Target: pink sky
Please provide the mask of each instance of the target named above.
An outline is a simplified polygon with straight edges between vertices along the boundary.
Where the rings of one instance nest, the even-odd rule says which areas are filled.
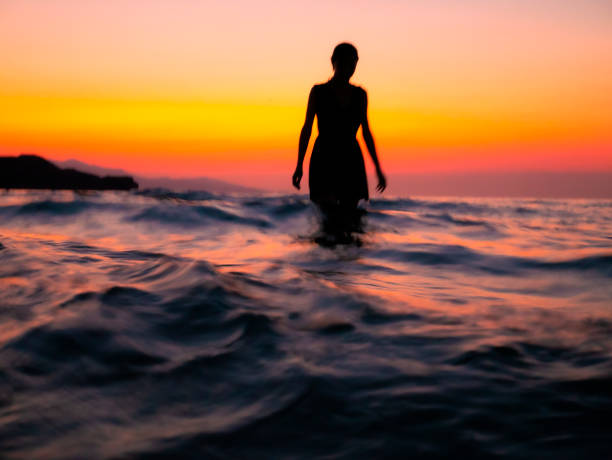
[[[378,1],[249,2],[245,1],[124,1],[10,0],[0,3],[0,62],[0,155],[32,152],[58,160],[70,158],[141,173],[186,176],[248,177],[252,185],[266,186],[271,175],[279,179],[293,167],[308,90],[313,83],[324,81],[331,75],[329,55],[336,42],[350,40],[359,48],[360,60],[354,80],[369,91],[371,124],[385,168],[391,173],[497,171],[612,171],[612,5],[609,1],[435,0],[426,2]]]

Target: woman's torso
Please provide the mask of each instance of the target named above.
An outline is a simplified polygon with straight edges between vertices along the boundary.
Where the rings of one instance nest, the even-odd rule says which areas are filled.
[[[336,144],[351,143],[356,142],[356,134],[361,122],[363,113],[365,109],[365,92],[362,88],[352,85],[342,88],[334,87],[334,83],[328,82],[320,85],[315,85],[315,109],[320,141]]]

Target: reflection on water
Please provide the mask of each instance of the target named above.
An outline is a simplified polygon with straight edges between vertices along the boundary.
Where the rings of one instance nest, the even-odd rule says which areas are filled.
[[[612,202],[479,199],[384,199],[371,202],[356,244],[323,244],[315,210],[300,196],[223,197],[202,193],[175,194],[151,191],[142,193],[0,192],[0,450],[5,458],[386,458],[399,456],[485,458],[606,458],[612,421]]]

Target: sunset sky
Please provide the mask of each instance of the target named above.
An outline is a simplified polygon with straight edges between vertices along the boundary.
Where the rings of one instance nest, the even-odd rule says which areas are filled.
[[[331,77],[330,52],[339,41],[351,41],[361,54],[354,81],[368,90],[370,122],[387,173],[503,171],[612,171],[612,3],[608,0],[517,0],[337,1],[53,0],[0,0],[0,156],[31,152],[56,160],[72,159],[149,175],[230,177],[264,187],[271,176],[289,177],[294,167],[299,133],[310,87]]]

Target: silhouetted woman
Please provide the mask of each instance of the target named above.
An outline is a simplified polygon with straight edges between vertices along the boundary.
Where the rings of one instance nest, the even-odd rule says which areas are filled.
[[[375,166],[378,179],[377,190],[381,192],[386,188],[386,181],[377,156],[374,141],[369,127],[367,113],[367,94],[365,90],[348,82],[354,73],[358,59],[357,49],[350,43],[340,43],[335,48],[331,58],[334,74],[328,82],[314,85],[310,91],[305,122],[302,128],[299,140],[298,162],[292,179],[294,186],[299,190],[303,172],[303,163],[310,137],[315,114],[317,117],[319,134],[315,142],[310,160],[309,177],[310,199],[320,207],[326,215],[344,210],[356,209],[359,200],[369,198],[367,181],[363,156],[356,138],[357,129],[361,126],[365,143]]]

